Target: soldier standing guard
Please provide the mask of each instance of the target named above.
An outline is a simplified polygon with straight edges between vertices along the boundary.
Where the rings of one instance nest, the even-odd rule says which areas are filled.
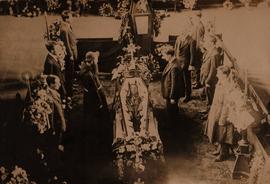
[[[59,57],[62,57],[63,53],[62,54],[63,50],[60,45],[56,44],[58,43],[53,41],[48,41],[48,43],[46,43],[46,47],[49,52],[46,58],[44,65],[44,71],[43,73],[47,75],[56,75],[60,80],[61,85],[59,91],[60,94],[62,99],[65,99],[66,97],[65,81],[64,70],[63,62],[61,62]]]
[[[60,38],[63,42],[66,49],[67,53],[65,60],[65,68],[66,86],[67,94],[70,98],[72,95],[72,90],[74,81],[75,73],[75,66],[77,66],[77,62],[76,64],[78,52],[77,49],[77,41],[74,33],[71,26],[72,20],[72,15],[70,11],[63,11],[61,15],[63,21],[61,22],[60,29]]]

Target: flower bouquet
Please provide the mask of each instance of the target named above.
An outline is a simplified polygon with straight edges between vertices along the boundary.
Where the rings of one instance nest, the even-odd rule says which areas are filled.
[[[159,73],[160,69],[159,63],[157,62],[151,54],[147,56],[138,57],[134,56],[134,55],[139,48],[140,47],[133,45],[135,44],[129,44],[127,48],[123,48],[124,54],[123,56],[119,56],[118,59],[121,60],[117,63],[117,67],[112,71],[113,77],[112,75],[112,80],[119,79],[120,83],[126,77],[130,75],[130,73],[131,69],[137,71],[137,73],[146,83],[147,85],[153,78],[153,76]]]
[[[50,129],[50,125],[49,116],[52,112],[52,110],[50,104],[52,104],[52,100],[49,96],[45,90],[41,90],[39,91],[38,92],[38,96],[36,100],[34,100],[34,102],[25,109],[25,116],[28,117],[31,124],[36,126],[37,130],[40,134],[42,134],[48,130]]]
[[[159,141],[154,137],[141,136],[139,133],[134,133],[133,135],[124,139],[119,140],[113,144],[113,152],[115,156],[114,163],[118,170],[118,175],[120,180],[123,180],[125,176],[127,173],[125,172],[129,169],[127,168],[132,168],[138,175],[143,172],[145,171],[147,161],[152,160],[156,161],[159,160],[164,161],[163,158],[163,150],[162,143]]]
[[[121,18],[125,16],[127,14],[128,14],[130,6],[130,0],[118,0],[117,9],[116,14],[115,12],[115,17],[117,18]]]
[[[99,13],[102,17],[103,16],[109,17],[114,15],[114,11],[110,3],[104,3],[99,9]]]
[[[228,10],[232,10],[234,6],[232,2],[229,0],[227,0],[223,3],[223,7]]]
[[[184,7],[188,9],[191,9],[195,8],[196,4],[197,4],[197,0],[183,0]]]
[[[32,125],[37,129],[38,133],[42,134],[51,128],[50,123],[49,116],[52,112],[51,104],[53,104],[53,101],[51,97],[48,92],[48,87],[46,81],[46,75],[40,75],[33,80],[31,87],[31,91],[29,92],[32,100],[28,103],[24,110],[23,116],[24,114],[24,120]]]
[[[45,33],[44,38],[47,40],[51,40],[56,41],[60,40],[60,24],[61,24],[60,20],[56,20],[54,21],[49,25],[48,29],[48,33]]]
[[[28,175],[26,171],[25,170],[21,168],[16,165],[14,169],[10,172],[9,170],[4,167],[0,167],[0,183],[3,184],[36,184],[36,182],[30,180]]]
[[[53,12],[60,8],[61,6],[61,2],[60,4],[59,0],[46,0],[47,4],[47,9],[49,12]]]

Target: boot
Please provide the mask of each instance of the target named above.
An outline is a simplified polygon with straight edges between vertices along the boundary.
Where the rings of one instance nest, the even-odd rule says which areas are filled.
[[[221,143],[220,145],[221,149],[220,147],[220,152],[218,156],[215,158],[215,162],[220,162],[225,160],[228,156],[228,146],[225,144]]]

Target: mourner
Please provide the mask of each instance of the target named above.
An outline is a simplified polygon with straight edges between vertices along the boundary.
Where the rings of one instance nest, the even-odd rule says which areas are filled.
[[[167,52],[166,61],[168,62],[162,74],[161,85],[161,92],[163,97],[166,101],[167,112],[173,116],[177,115],[179,111],[178,104],[178,102],[180,98],[185,96],[185,85],[183,71],[183,66],[184,64],[182,60],[181,63],[182,61],[181,65],[177,59],[176,59],[174,50],[168,50]]]
[[[72,89],[74,81],[75,73],[75,68],[77,65],[77,54],[78,56],[77,49],[77,42],[76,37],[72,29],[71,22],[72,24],[72,16],[71,12],[67,11],[63,11],[61,15],[63,21],[61,22],[60,29],[60,38],[63,42],[66,49],[67,54],[65,60],[65,68],[66,86],[67,94],[68,96],[72,96]]]
[[[97,115],[101,108],[102,109],[107,109],[107,104],[105,96],[103,92],[103,88],[101,83],[98,77],[98,66],[97,62],[98,62],[99,53],[97,52],[93,52],[89,51],[91,52],[87,52],[85,57],[85,61],[83,61],[81,65],[80,78],[82,85],[84,88],[84,102],[83,100],[84,108],[84,113],[90,115],[94,116]]]
[[[60,177],[64,175],[63,172],[63,166],[61,160],[60,155],[63,150],[62,139],[63,134],[65,133],[67,128],[61,101],[60,95],[57,91],[61,85],[60,81],[58,77],[54,75],[49,75],[46,79],[48,86],[48,93],[51,99],[51,105],[52,113],[49,117],[50,123],[50,131],[46,132],[46,134],[38,136],[42,139],[39,140],[39,147],[41,152],[44,152],[46,161],[47,161],[49,171],[49,176],[50,176],[49,180],[55,180],[56,177]]]
[[[192,37],[195,41],[195,46],[196,44],[194,51],[194,58],[195,76],[195,83],[194,88],[196,89],[201,87],[200,80],[200,70],[202,63],[202,56],[203,54],[201,50],[201,44],[204,39],[205,29],[203,24],[201,20],[202,14],[200,10],[198,13],[197,11],[195,15],[192,19],[193,29]]]
[[[191,36],[190,37],[190,33],[187,29],[178,36],[175,45],[175,55],[177,59],[180,63],[184,63],[184,69],[183,67],[184,77],[185,97],[183,101],[183,102],[187,102],[191,100],[191,94],[192,90],[191,81],[191,71],[195,69],[194,66],[195,62],[194,58],[195,46],[195,42]]]
[[[210,110],[206,126],[206,135],[208,136],[211,143],[218,143],[219,145],[217,150],[212,153],[217,156],[215,161],[221,161],[228,157],[229,153],[229,149],[233,143],[233,136],[234,128],[232,123],[228,121],[229,110],[231,106],[229,97],[230,89],[229,78],[230,68],[227,66],[219,66],[217,73],[218,81],[217,86],[215,92],[213,103]]]
[[[216,76],[217,72],[217,68],[222,65],[222,59],[220,53],[216,47],[216,41],[217,41],[214,35],[209,35],[206,39],[204,44],[206,49],[206,52],[204,53],[202,66],[201,67],[201,72],[200,79],[201,83],[204,87],[205,94],[207,99],[208,105],[211,105],[212,103],[215,90],[215,87],[218,80]]]
[[[46,43],[46,47],[49,52],[45,60],[43,73],[47,75],[55,75],[60,79],[60,83],[61,85],[59,91],[61,95],[61,97],[63,100],[66,96],[65,82],[64,69],[64,64],[62,60],[61,62],[61,58],[64,55],[62,47],[54,41],[48,41],[50,42]]]

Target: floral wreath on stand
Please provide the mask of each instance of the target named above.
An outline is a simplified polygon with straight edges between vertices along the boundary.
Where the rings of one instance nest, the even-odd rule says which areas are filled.
[[[232,3],[231,0],[225,0],[224,4],[223,2],[223,7],[228,10],[232,10],[234,7],[233,1]]]
[[[110,3],[103,3],[101,7],[99,9],[99,14],[102,16],[109,17],[114,15],[114,11]]]
[[[39,134],[43,134],[51,128],[50,123],[49,116],[52,112],[51,103],[52,105],[53,101],[49,94],[48,90],[48,86],[46,82],[46,75],[41,74],[41,75],[35,78],[32,82],[31,89],[32,90],[27,93],[29,93],[30,101],[24,110],[23,117],[24,121],[34,126]]]

